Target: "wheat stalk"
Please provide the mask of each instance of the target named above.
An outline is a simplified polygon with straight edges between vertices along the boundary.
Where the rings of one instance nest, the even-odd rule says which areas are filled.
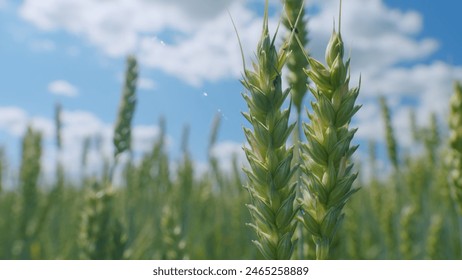
[[[65,179],[64,176],[65,176],[64,167],[61,160],[62,148],[62,105],[59,103],[55,103],[55,122],[56,144],[56,166],[55,170],[56,174],[56,187],[55,185],[56,194],[59,194],[64,186]]]
[[[311,69],[305,72],[317,88],[310,87],[310,90],[316,101],[312,103],[313,113],[307,113],[311,123],[303,125],[307,143],[302,144],[302,156],[303,162],[302,169],[305,175],[304,182],[305,188],[301,202],[304,213],[302,221],[307,229],[312,234],[316,247],[316,259],[325,259],[329,258],[329,249],[336,230],[343,217],[342,210],[347,201],[356,190],[351,187],[358,174],[352,172],[353,166],[350,162],[350,158],[358,146],[351,147],[350,143],[357,129],[349,129],[349,125],[353,115],[359,110],[360,106],[354,105],[359,92],[359,87],[349,89],[349,59],[344,63],[344,47],[339,27],[338,33],[334,30],[326,50],[325,58],[327,66],[312,58],[308,58]]]
[[[136,103],[136,84],[138,75],[137,62],[135,57],[129,56],[126,63],[125,82],[123,88],[121,101],[114,130],[113,145],[114,143],[114,159],[113,163],[109,169],[109,175],[104,177],[102,187],[96,183],[94,189],[89,194],[87,198],[87,210],[83,212],[83,217],[81,225],[81,248],[85,257],[92,259],[123,259],[126,245],[126,239],[123,226],[119,219],[114,212],[113,202],[115,194],[113,189],[114,177],[114,171],[120,155],[131,148],[131,125]]]
[[[60,103],[56,103],[55,106],[55,124],[56,132],[55,130],[56,136],[56,146],[58,150],[61,150],[62,148],[62,106]]]
[[[35,237],[34,234],[34,226],[33,222],[37,215],[39,205],[38,196],[38,182],[41,170],[42,142],[42,136],[40,132],[35,131],[29,126],[23,139],[22,146],[22,155],[19,178],[20,180],[20,190],[22,194],[22,210],[21,217],[19,221],[19,237],[23,245],[21,250],[20,259],[29,259],[31,255],[30,247]]]
[[[82,212],[82,220],[79,239],[82,256],[83,258],[95,260],[116,260],[123,259],[127,240],[122,226],[119,220],[114,217],[114,192],[94,182],[93,187],[87,194],[86,205]]]
[[[387,104],[385,97],[381,96],[379,100],[382,116],[384,120],[386,137],[387,151],[389,158],[395,170],[397,170],[399,166],[398,154],[397,149],[397,142],[395,137],[391,119],[390,110]]]
[[[296,225],[294,218],[295,214],[294,203],[296,193],[294,185],[290,185],[291,179],[297,167],[292,167],[293,148],[286,148],[286,142],[295,124],[289,125],[290,108],[282,111],[281,107],[289,94],[289,90],[282,91],[281,71],[287,57],[287,50],[283,47],[278,53],[274,44],[274,38],[270,37],[268,29],[268,15],[266,3],[262,33],[257,47],[256,60],[253,64],[253,71],[244,69],[244,78],[242,83],[249,93],[243,96],[248,106],[249,112],[243,114],[254,130],[243,128],[249,147],[244,149],[250,168],[244,170],[249,180],[247,188],[251,196],[251,204],[247,205],[253,219],[253,224],[249,224],[257,233],[258,240],[253,241],[266,259],[290,259],[294,248],[294,243],[292,239]]]
[[[428,234],[426,244],[426,255],[428,259],[438,259],[439,255],[441,252],[441,247],[440,245],[442,241],[441,239],[443,228],[443,218],[438,214],[433,214],[431,217],[429,226],[428,230]]]
[[[6,168],[6,158],[5,154],[4,149],[3,147],[0,147],[0,196],[1,196],[3,189],[4,179],[4,175]]]
[[[400,238],[399,245],[399,250],[402,258],[408,260],[413,259],[414,253],[413,240],[416,240],[416,225],[415,218],[417,215],[417,209],[413,206],[407,206],[402,208],[399,219],[401,229],[399,233]]]

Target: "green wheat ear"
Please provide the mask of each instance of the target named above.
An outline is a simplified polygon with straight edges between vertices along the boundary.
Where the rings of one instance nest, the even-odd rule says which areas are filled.
[[[86,205],[82,212],[82,217],[80,231],[79,242],[82,258],[94,260],[118,260],[123,259],[127,243],[127,238],[124,232],[123,226],[114,212],[114,203],[115,194],[113,190],[104,187],[94,181],[93,189],[88,192],[86,199]]]
[[[19,230],[18,237],[23,245],[19,258],[22,259],[30,259],[31,257],[30,247],[36,238],[33,233],[34,229],[33,220],[37,217],[37,213],[39,210],[39,178],[42,168],[41,164],[42,150],[42,135],[40,132],[36,131],[29,125],[22,141],[22,155],[19,172],[19,190],[22,196],[21,215],[17,222],[19,226]]]
[[[289,32],[286,36],[290,53],[286,61],[287,71],[286,78],[291,89],[291,101],[294,105],[296,109],[296,126],[293,131],[292,136],[294,147],[294,162],[300,162],[300,144],[302,140],[303,130],[302,118],[303,114],[302,108],[303,100],[307,92],[309,82],[303,70],[309,67],[306,53],[308,40],[307,22],[305,16],[305,0],[283,0],[285,11],[282,22]],[[298,243],[297,254],[299,259],[304,259],[305,248],[305,242],[309,247],[311,244],[306,243],[305,233],[303,229],[303,225],[299,224],[297,231]],[[294,176],[297,183],[297,199],[301,196],[300,188],[301,182],[301,172],[300,168]]]
[[[113,141],[115,150],[114,151],[114,158],[117,159],[120,154],[130,149],[131,147],[131,126],[136,104],[136,86],[138,75],[137,59],[133,56],[128,56],[126,64],[127,64],[121,102],[119,108],[118,115],[115,127]]]
[[[351,141],[357,129],[350,129],[349,125],[353,116],[361,107],[354,104],[359,93],[359,87],[349,89],[349,58],[345,63],[343,59],[344,47],[340,32],[334,30],[326,50],[325,58],[327,66],[312,58],[308,58],[311,69],[305,72],[317,88],[309,87],[315,99],[312,103],[313,113],[307,113],[311,123],[303,125],[307,143],[302,144],[302,153],[305,191],[301,202],[304,213],[302,221],[307,229],[312,234],[316,247],[316,259],[327,259],[329,255],[329,248],[335,233],[343,217],[342,210],[347,201],[357,190],[352,188],[352,184],[358,173],[353,173],[350,158],[358,146],[350,146]]]
[[[462,254],[462,85],[460,82],[456,82],[454,88],[454,92],[450,100],[449,125],[449,129],[450,133],[449,138],[449,151],[448,155],[450,171],[449,176],[450,189],[453,198],[453,202],[458,215],[459,235],[460,254]]]
[[[283,0],[286,12],[282,22],[287,29],[291,31],[288,36],[289,48],[291,52],[287,59],[287,70],[288,68],[287,80],[291,88],[291,93],[292,101],[299,115],[302,110],[303,99],[308,89],[308,82],[307,77],[302,70],[308,68],[308,61],[306,58],[305,50],[308,43],[308,39],[307,22],[305,18],[304,0]]]
[[[454,93],[450,100],[449,129],[450,127],[449,143],[450,149],[449,156],[451,171],[450,175],[451,191],[454,198],[459,216],[462,217],[462,112],[462,86],[460,83],[456,83],[454,89]]]
[[[387,151],[389,158],[396,171],[399,167],[398,151],[398,147],[392,124],[390,110],[386,102],[385,97],[381,96],[379,100],[382,114],[384,120],[386,137]]]
[[[286,148],[286,142],[294,126],[289,124],[290,108],[283,110],[281,108],[289,93],[289,90],[282,91],[281,71],[287,57],[286,48],[282,48],[278,54],[274,45],[274,38],[270,37],[268,30],[268,4],[266,0],[263,29],[256,53],[256,60],[253,64],[253,71],[245,69],[242,83],[249,93],[243,95],[248,106],[249,112],[243,114],[254,129],[243,128],[249,147],[244,149],[250,168],[244,170],[249,179],[247,188],[251,197],[251,204],[247,205],[253,219],[253,223],[249,224],[256,232],[258,240],[253,241],[266,259],[290,259],[294,249],[293,233],[296,227],[294,203],[295,199],[295,184],[291,185],[293,175],[296,169],[292,164],[293,148]]]

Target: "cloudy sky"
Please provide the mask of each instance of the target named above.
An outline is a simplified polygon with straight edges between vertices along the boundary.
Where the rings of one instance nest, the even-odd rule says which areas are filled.
[[[161,115],[166,119],[169,149],[173,157],[179,156],[183,126],[190,125],[190,149],[197,162],[205,161],[208,136],[214,115],[223,117],[216,154],[226,159],[235,151],[239,151],[244,139],[241,126],[247,125],[240,112],[247,110],[241,95],[243,88],[239,82],[242,69],[239,47],[228,12],[235,21],[248,62],[252,57],[261,28],[264,0],[254,0],[0,0],[0,145],[5,146],[8,155],[14,162],[19,150],[18,140],[30,122],[43,132],[45,140],[45,164],[52,170],[54,154],[54,104],[59,101],[63,106],[64,155],[71,168],[77,168],[83,139],[90,135],[102,135],[104,151],[110,152],[113,122],[116,116],[121,89],[126,54],[135,54],[140,62],[140,73],[137,110],[134,121],[134,150],[141,151],[147,149],[159,132],[157,124]],[[356,84],[360,73],[363,79],[359,102],[364,105],[353,122],[359,128],[356,141],[362,143],[371,138],[382,141],[384,135],[376,97],[384,94],[392,106],[394,124],[403,147],[409,142],[408,114],[411,107],[416,108],[419,123],[427,123],[430,112],[436,112],[443,124],[454,80],[462,80],[462,57],[458,18],[462,5],[461,1],[401,0],[343,0],[342,31],[347,50],[351,57],[352,84]],[[321,59],[334,22],[338,17],[338,0],[306,0],[309,23],[310,53]],[[274,29],[282,9],[281,1],[273,0],[271,4],[271,25]]]

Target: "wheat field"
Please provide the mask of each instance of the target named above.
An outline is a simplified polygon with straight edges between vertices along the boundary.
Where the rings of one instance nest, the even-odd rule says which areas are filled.
[[[125,76],[113,139],[114,153],[112,158],[100,158],[105,167],[96,172],[88,172],[85,161],[92,138],[82,142],[81,169],[78,180],[66,170],[66,162],[56,161],[55,179],[43,180],[42,152],[43,148],[42,134],[31,126],[22,137],[20,165],[17,169],[9,168],[9,161],[4,152],[8,147],[0,148],[0,259],[133,259],[311,259],[462,259],[462,86],[455,81],[453,97],[447,106],[450,116],[447,122],[434,115],[428,116],[428,126],[419,126],[411,113],[413,153],[402,152],[391,121],[392,116],[385,96],[376,101],[382,110],[386,148],[371,140],[367,145],[367,159],[359,162],[352,156],[358,147],[353,145],[355,128],[349,124],[360,107],[355,101],[361,86],[349,88],[349,59],[344,54],[340,23],[326,49],[326,62],[319,62],[309,56],[300,1],[287,1],[285,43],[278,50],[274,44],[277,32],[271,34],[265,21],[252,70],[245,69],[243,77],[243,100],[249,107],[243,118],[248,122],[244,132],[247,142],[243,147],[249,164],[243,164],[236,155],[232,160],[230,169],[224,169],[212,152],[208,153],[207,169],[201,172],[192,157],[188,143],[189,127],[184,127],[180,159],[173,158],[167,148],[168,120],[159,119],[160,134],[149,150],[136,161],[131,156],[131,122],[136,106],[136,82],[139,72],[136,57],[127,57]],[[61,105],[55,107],[56,151],[61,150]],[[213,150],[220,130],[220,117],[216,116],[209,134],[209,151]],[[290,88],[282,89],[282,67],[288,67]],[[380,163],[386,161],[390,171],[384,172]],[[312,94],[312,103],[305,101],[305,95]],[[307,107],[308,115],[304,118],[302,107]],[[378,149],[386,149],[386,155],[379,154]],[[297,115],[294,122],[289,114]]]

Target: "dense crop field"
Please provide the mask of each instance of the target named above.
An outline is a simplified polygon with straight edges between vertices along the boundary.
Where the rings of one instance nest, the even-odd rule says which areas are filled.
[[[66,170],[66,164],[57,160],[55,177],[52,181],[43,179],[42,160],[42,135],[31,126],[22,138],[21,163],[16,171],[9,167],[9,160],[0,148],[0,259],[250,259],[273,258],[312,259],[462,259],[462,88],[457,82],[448,109],[451,113],[448,126],[438,126],[437,116],[428,116],[428,127],[419,127],[411,114],[413,153],[402,153],[394,133],[386,97],[379,100],[385,125],[388,158],[378,158],[378,145],[372,141],[368,144],[368,160],[355,163],[352,156],[357,148],[351,144],[356,129],[349,124],[359,107],[354,103],[361,89],[355,85],[349,87],[349,60],[343,57],[343,44],[339,27],[333,34],[326,51],[326,62],[319,62],[306,55],[306,24],[300,14],[301,1],[287,1],[287,11],[283,23],[291,31],[285,44],[277,49],[265,23],[252,69],[246,69],[243,78],[244,97],[249,110],[243,113],[249,124],[244,131],[247,141],[245,151],[248,161],[244,168],[235,156],[230,170],[222,168],[214,154],[209,152],[207,170],[198,173],[188,145],[188,128],[184,128],[181,160],[173,160],[166,147],[166,128],[169,120],[159,120],[161,132],[149,151],[138,160],[131,158],[131,120],[136,107],[136,82],[138,74],[136,57],[128,57],[118,118],[114,128],[114,154],[112,158],[101,158],[106,167],[96,172],[86,170],[86,159],[91,139],[82,143],[83,148],[81,173],[77,179]],[[220,118],[216,117],[210,130],[209,151],[213,150],[220,128]],[[292,92],[281,89],[282,67],[288,67]],[[61,107],[56,106],[57,152],[61,149],[60,129]],[[390,171],[384,172],[378,162],[388,161]],[[303,104],[304,94],[312,96],[313,104]],[[296,114],[298,122],[290,123],[289,114]],[[308,106],[309,115],[304,117],[303,106]],[[292,108],[284,107],[291,99]]]

